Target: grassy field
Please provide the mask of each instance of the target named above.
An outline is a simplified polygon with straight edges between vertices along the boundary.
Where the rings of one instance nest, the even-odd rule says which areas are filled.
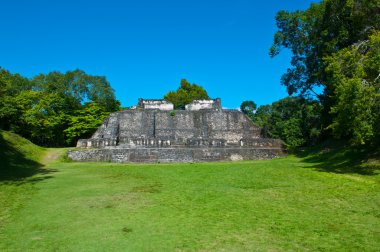
[[[65,150],[61,149],[42,149],[26,141],[22,142],[13,140],[18,137],[2,131],[0,146],[2,162],[0,181],[0,251],[200,251],[359,251],[380,251],[380,186],[379,161],[374,158],[361,162],[363,154],[343,149],[333,150],[322,148],[309,152],[267,161],[179,164],[148,164],[81,163],[65,162],[58,158]]]

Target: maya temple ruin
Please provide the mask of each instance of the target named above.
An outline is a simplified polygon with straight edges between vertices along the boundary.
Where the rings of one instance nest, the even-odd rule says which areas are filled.
[[[100,161],[123,162],[199,162],[212,161],[268,159],[283,155],[282,140],[261,137],[261,129],[253,124],[247,116],[238,110],[222,109],[220,98],[207,100],[195,100],[186,106],[186,110],[173,110],[173,104],[165,100],[151,100],[139,99],[137,107],[113,113],[107,118],[90,139],[82,139],[77,142],[77,149],[69,151],[69,158],[76,161]]]

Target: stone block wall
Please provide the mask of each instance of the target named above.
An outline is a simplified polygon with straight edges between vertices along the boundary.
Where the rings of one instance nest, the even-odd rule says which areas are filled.
[[[186,105],[185,108],[187,110],[192,111],[196,111],[206,109],[212,109],[217,110],[222,109],[221,105],[221,101],[219,97],[215,99],[199,100],[195,100],[191,103]]]
[[[232,160],[267,159],[283,155],[282,142],[275,139],[261,138],[261,128],[254,125],[246,115],[236,110],[211,109],[189,110],[174,110],[170,111],[155,109],[137,109],[112,113],[103,123],[90,139],[82,139],[78,141],[77,147],[85,149],[69,151],[69,157],[78,161],[102,161],[125,162],[190,162]]]
[[[149,109],[168,110],[172,110],[174,109],[174,105],[170,102],[163,99],[145,99],[139,98],[137,107],[143,109]]]
[[[236,110],[214,110],[184,111],[180,110],[172,111],[144,110],[128,110],[111,114],[99,128],[91,139],[127,139],[150,138],[155,138],[163,140],[171,140],[178,141],[190,139],[224,139],[227,144],[238,144],[241,139],[251,139],[260,138],[260,128],[254,126],[244,114]]]
[[[163,162],[194,162],[227,161],[250,160],[254,159],[258,160],[263,159],[269,159],[281,156],[284,154],[281,149],[246,148],[126,148],[109,148],[106,149],[71,150],[68,154],[69,158],[78,161],[107,161],[124,163],[125,162],[144,162],[148,163]]]

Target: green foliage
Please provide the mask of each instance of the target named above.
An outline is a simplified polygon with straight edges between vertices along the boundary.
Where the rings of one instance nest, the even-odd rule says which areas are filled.
[[[7,94],[9,89],[11,85],[11,80],[12,76],[9,72],[4,69],[0,68],[0,97],[4,97]]]
[[[64,141],[63,129],[66,127],[68,116],[65,109],[65,101],[58,94],[50,93],[46,93],[39,91],[28,90],[20,93],[13,99],[17,110],[17,116],[13,119],[12,129],[16,132],[28,137],[33,141],[42,145],[49,146],[61,145]]]
[[[380,5],[378,0],[324,0],[320,3],[311,5],[310,8],[304,11],[298,11],[291,13],[284,11],[278,12],[276,19],[278,30],[274,37],[274,43],[270,50],[270,55],[274,56],[278,54],[282,48],[289,48],[293,54],[291,62],[292,66],[282,78],[282,82],[287,88],[290,95],[297,92],[304,94],[313,90],[314,87],[319,86],[326,88],[326,95],[330,94],[329,84],[326,79],[325,65],[323,63],[323,58],[351,45],[360,41],[366,40],[374,31],[380,29]]]
[[[186,79],[182,79],[180,85],[180,87],[176,90],[178,91],[171,91],[164,95],[164,99],[173,103],[175,109],[185,109],[185,105],[190,103],[194,100],[199,99],[209,99],[209,97],[206,91],[200,86],[196,84],[190,84]]]
[[[47,75],[41,74],[33,78],[32,81],[34,85],[37,89],[47,93],[53,93],[58,94],[66,99],[69,105],[73,107],[78,107],[85,102],[91,101],[97,103],[106,108],[106,110],[111,112],[118,110],[120,106],[120,102],[115,99],[114,91],[104,76],[94,76],[86,74],[84,71],[78,69],[73,71],[68,71],[64,74],[59,72],[51,72]]]
[[[80,70],[70,71],[65,73],[53,72],[46,75],[41,74],[30,80],[18,74],[11,74],[10,72],[0,68],[0,128],[5,129],[9,129],[24,136],[36,143],[46,146],[57,146],[72,145],[78,138],[90,136],[96,129],[104,118],[110,113],[119,109],[120,102],[115,99],[114,92],[107,80],[102,76],[95,76],[89,75]]]
[[[24,77],[19,74],[12,74],[7,70],[0,67],[0,95],[14,95],[22,91],[28,90],[32,88],[32,84],[30,80]]]
[[[0,129],[9,129],[11,123],[16,116],[17,112],[15,105],[14,96],[23,91],[28,90],[32,88],[31,82],[27,79],[18,74],[12,74],[8,71],[0,67]]]
[[[240,110],[250,118],[253,119],[257,108],[257,105],[252,101],[243,101],[241,105],[240,106]]]
[[[272,105],[263,105],[258,108],[254,117],[254,121],[258,126],[262,127],[264,136],[282,139],[284,141],[288,148],[292,148],[313,143],[317,140],[321,132],[320,117],[320,111],[321,107],[318,102],[295,97],[287,97],[271,104]]]
[[[336,137],[347,138],[354,144],[360,144],[375,143],[378,136],[374,129],[379,114],[378,109],[374,104],[378,100],[377,95],[379,89],[372,83],[380,73],[377,63],[379,61],[377,45],[368,42],[372,34],[378,34],[380,27],[380,0],[324,0],[319,3],[311,5],[309,9],[302,11],[291,12],[279,11],[276,17],[278,31],[274,37],[274,42],[269,54],[273,57],[278,54],[282,48],[290,49],[293,55],[291,62],[292,67],[282,76],[282,82],[286,87],[290,95],[297,93],[306,96],[312,94],[319,98],[323,106],[321,119],[326,130],[331,129]],[[322,94],[314,91],[317,86],[323,89]],[[351,98],[354,103],[349,106]]]
[[[106,108],[95,102],[90,102],[85,104],[82,108],[74,112],[74,115],[68,119],[68,127],[64,131],[66,136],[66,140],[69,145],[75,144],[78,139],[85,138],[89,138],[103,122],[105,118],[109,116],[110,112],[106,112]]]
[[[380,135],[380,129],[379,125],[380,119],[380,31],[369,38],[369,40],[342,50],[337,53],[325,58],[325,62],[327,66],[327,71],[330,75],[329,83],[334,87],[334,91],[336,102],[331,108],[331,112],[334,116],[333,123],[329,126],[333,131],[334,135],[338,137],[350,138],[352,143],[357,145],[375,141]]]
[[[0,129],[4,129],[9,130],[13,121],[17,118],[17,111],[14,96],[4,95],[0,97]]]

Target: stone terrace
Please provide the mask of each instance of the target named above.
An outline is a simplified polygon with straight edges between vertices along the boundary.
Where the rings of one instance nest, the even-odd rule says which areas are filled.
[[[158,108],[140,108],[145,103],[140,103],[141,99],[136,110],[126,110],[111,114],[104,122],[90,139],[78,140],[77,147],[86,149],[70,151],[68,157],[78,161],[104,161],[127,162],[186,162],[232,160],[267,159],[283,155],[282,141],[274,139],[262,138],[260,128],[254,125],[249,118],[238,110],[225,110],[221,109],[220,99],[212,100],[208,103],[203,101],[195,101],[192,108],[185,110],[168,110],[167,102],[157,103],[165,106]],[[200,107],[199,104],[207,104]]]

